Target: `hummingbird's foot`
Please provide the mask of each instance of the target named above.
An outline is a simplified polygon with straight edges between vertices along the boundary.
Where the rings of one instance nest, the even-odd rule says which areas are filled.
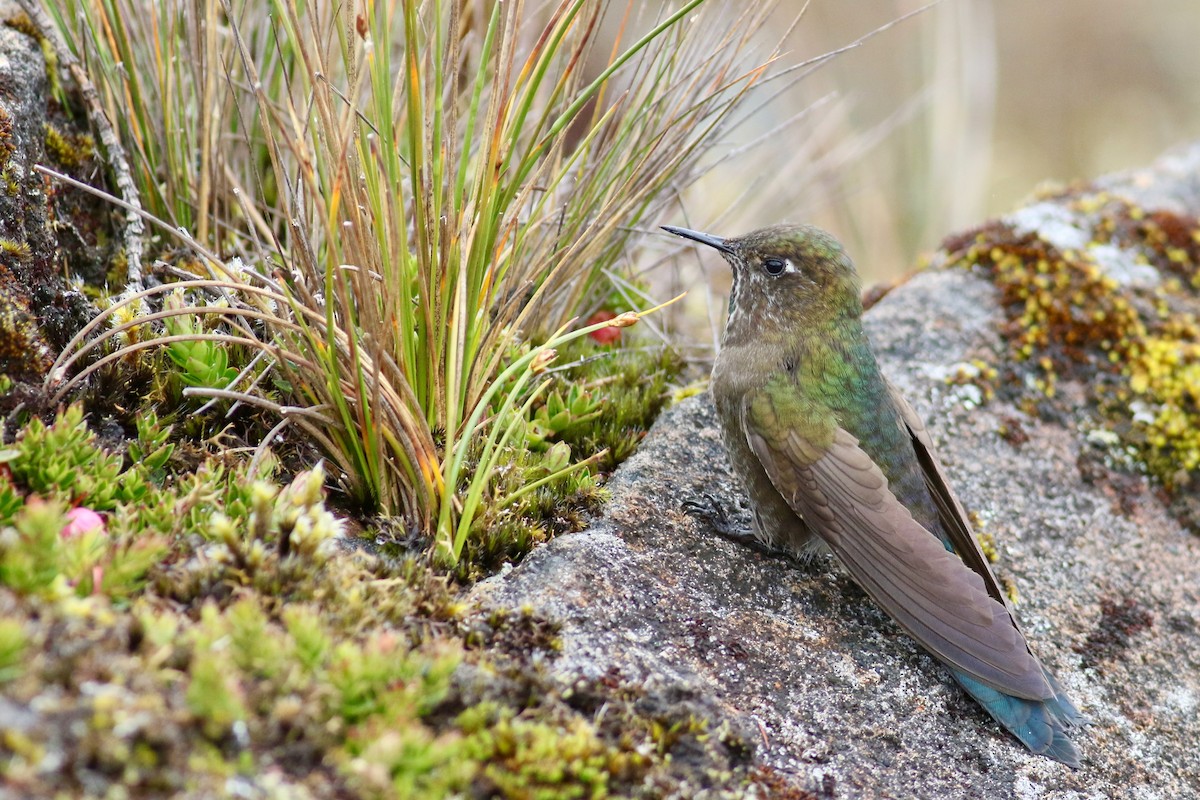
[[[705,520],[722,537],[736,540],[740,537],[751,536],[750,532],[737,526],[732,519],[726,504],[713,495],[705,492],[691,498],[683,500],[681,504],[683,510],[687,513]]]
[[[782,559],[794,564],[800,562],[792,552],[768,544],[759,539],[751,529],[738,526],[726,504],[711,494],[703,493],[698,497],[684,500],[681,505],[685,512],[705,520],[717,535],[735,544],[745,547],[768,557]]]

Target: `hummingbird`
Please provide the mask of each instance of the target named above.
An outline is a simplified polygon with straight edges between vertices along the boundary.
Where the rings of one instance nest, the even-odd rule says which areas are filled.
[[[1085,721],[1058,680],[1031,651],[1007,597],[993,573],[936,456],[931,439],[919,416],[882,374],[862,326],[861,285],[851,260],[835,237],[815,227],[783,225],[728,238],[666,225],[663,230],[717,249],[734,272],[728,316],[710,385],[722,435],[734,471],[749,494],[752,540],[802,559],[828,548],[867,595],[949,670],[957,682],[1002,726],[1033,752],[1077,768],[1081,758],[1068,732]]]

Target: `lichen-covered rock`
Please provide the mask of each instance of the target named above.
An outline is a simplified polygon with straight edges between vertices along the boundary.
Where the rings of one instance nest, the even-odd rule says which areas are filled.
[[[49,181],[33,167],[40,163],[93,182],[104,170],[82,116],[60,106],[50,87],[53,65],[47,66],[41,37],[28,18],[12,0],[0,0],[0,373],[15,379],[39,380],[45,374],[57,353],[94,312],[89,302],[63,278],[66,273],[101,286],[119,243],[110,220],[113,208],[82,191]]]
[[[802,566],[758,554],[721,539],[681,505],[706,493],[736,509],[740,491],[728,467],[707,395],[686,401],[666,414],[610,484],[613,500],[590,530],[551,541],[511,571],[479,585],[476,594],[486,605],[524,606],[561,623],[562,650],[552,667],[563,682],[614,674],[664,698],[684,690],[714,714],[759,729],[755,759],[817,796],[845,797],[1183,797],[1200,792],[1200,629],[1200,542],[1169,508],[1163,485],[1138,469],[1143,450],[1121,439],[1133,426],[1116,424],[1098,399],[1088,366],[1104,340],[1080,344],[1082,358],[1050,374],[1036,348],[1024,357],[1014,352],[1013,314],[991,264],[947,266],[944,253],[938,265],[893,290],[869,311],[865,321],[883,369],[925,418],[959,495],[999,554],[995,569],[1019,599],[1017,612],[1035,651],[1060,678],[1092,724],[1077,735],[1084,766],[1076,771],[1024,751],[954,684],[948,673],[877,609],[828,557]],[[1128,207],[1188,216],[1200,210],[1200,147],[1166,158],[1161,169],[1109,180],[1045,201],[1066,211],[1018,215],[996,224],[1009,231],[1024,225],[1035,243],[1049,244],[1096,211],[1071,205],[1087,193],[1129,194]],[[1145,286],[1171,278],[1151,259],[1131,258],[1128,284]],[[1078,247],[1110,245],[1114,260],[1131,246],[1086,231]],[[1120,364],[1103,378],[1115,384],[1130,379]],[[1190,290],[1185,287],[1171,307],[1183,314]],[[1187,486],[1176,486],[1173,498],[1190,495]]]
[[[45,122],[46,67],[40,50],[32,37],[9,24],[0,27],[0,372],[12,375],[37,374],[48,368],[53,356],[40,333],[31,305],[28,274],[35,269],[35,251],[46,264],[53,250],[46,226],[29,219],[43,217],[35,210],[46,207],[41,177],[32,170],[33,158],[42,152],[41,144]],[[0,10],[15,13],[11,6]]]

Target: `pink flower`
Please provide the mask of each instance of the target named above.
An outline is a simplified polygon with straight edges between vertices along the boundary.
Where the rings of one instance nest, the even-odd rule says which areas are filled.
[[[102,533],[105,526],[105,522],[102,516],[96,512],[86,507],[76,507],[69,510],[66,515],[67,523],[63,528],[60,535],[67,539],[73,538],[97,529]]]

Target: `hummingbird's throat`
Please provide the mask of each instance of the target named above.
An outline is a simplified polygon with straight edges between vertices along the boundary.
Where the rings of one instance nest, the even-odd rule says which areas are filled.
[[[733,275],[728,304],[728,317],[727,326],[733,319],[737,305],[738,290],[740,279],[738,271],[735,269],[732,274]]]

